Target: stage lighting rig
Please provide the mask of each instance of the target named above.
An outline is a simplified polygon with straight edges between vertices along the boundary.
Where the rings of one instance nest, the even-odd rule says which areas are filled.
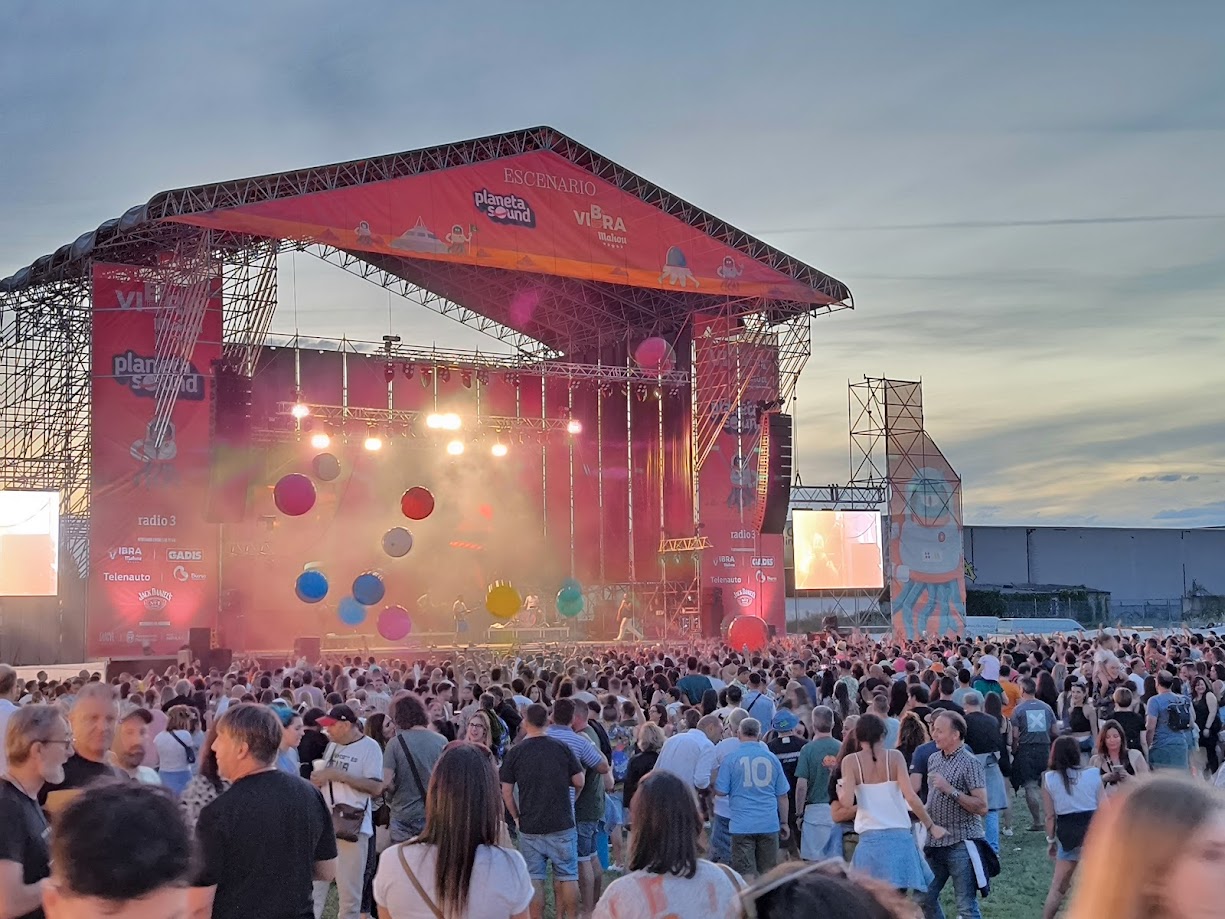
[[[492,446],[491,451],[492,456],[500,458],[505,457],[508,453],[508,446],[500,441],[496,441]]]
[[[415,371],[415,366],[409,363],[404,363],[402,366],[402,372],[405,379],[410,380],[413,378]]]
[[[473,377],[472,370],[465,369],[460,372],[461,383],[464,387],[469,389],[472,387]]]
[[[374,432],[370,432],[364,440],[364,447],[367,451],[376,452],[382,449],[383,443],[383,439]]]
[[[465,446],[462,440],[455,439],[448,442],[446,447],[447,453],[452,456],[458,456],[463,454],[465,450]]]
[[[576,435],[582,432],[583,428],[581,421],[572,417],[567,423],[567,432],[572,435]]]
[[[439,380],[444,383],[450,382],[451,374],[451,370],[447,367],[442,367],[437,370]]]
[[[300,393],[297,399],[291,410],[292,416],[299,421],[308,417],[311,413],[311,408],[301,400]]]
[[[428,389],[432,384],[432,379],[433,375],[431,369],[427,367],[421,367],[420,380],[423,388]]]
[[[312,448],[321,450],[326,449],[331,445],[331,439],[328,433],[322,432],[318,432],[311,435],[310,442]]]
[[[384,375],[385,381],[389,384],[393,382],[396,377],[395,365],[389,362],[384,366]]]

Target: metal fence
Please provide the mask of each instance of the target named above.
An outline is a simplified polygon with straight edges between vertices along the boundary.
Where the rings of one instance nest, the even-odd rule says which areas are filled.
[[[1181,597],[1158,599],[1073,599],[1056,596],[1029,597],[1023,596],[1003,596],[1004,611],[1000,614],[1001,618],[1030,618],[1053,617],[1075,619],[1085,625],[1111,625],[1169,627],[1184,623],[1201,625],[1225,620],[1225,605],[1197,602]]]

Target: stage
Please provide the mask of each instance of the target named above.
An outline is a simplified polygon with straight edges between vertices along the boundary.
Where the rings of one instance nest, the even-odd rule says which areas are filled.
[[[134,659],[175,655],[197,629],[237,656],[319,635],[359,649],[454,640],[453,605],[464,604],[473,636],[506,638],[490,591],[502,584],[522,601],[574,612],[565,639],[611,639],[624,601],[641,621],[662,615],[666,635],[681,638],[736,614],[757,616],[784,630],[783,527],[792,475],[790,399],[811,349],[811,319],[853,305],[846,285],[719,220],[553,129],[542,127],[334,165],[164,192],[0,282],[0,400],[16,409],[5,437],[0,487],[55,490],[61,497],[60,625],[48,628],[46,604],[16,605],[0,635],[0,660]],[[381,343],[269,334],[285,260],[310,255],[388,290],[389,308],[434,310],[490,337],[491,351],[453,351],[386,335]],[[409,517],[402,499],[411,488],[429,492],[429,513]],[[562,640],[560,629],[515,630],[513,643]],[[304,500],[292,509],[282,500],[288,478]],[[379,590],[360,590],[363,575],[377,579]]]

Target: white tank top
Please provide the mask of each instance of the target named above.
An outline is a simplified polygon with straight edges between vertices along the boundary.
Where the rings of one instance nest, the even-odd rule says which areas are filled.
[[[856,788],[857,811],[855,821],[855,832],[860,833],[873,830],[896,829],[909,829],[911,824],[909,810],[897,781],[890,777],[890,751],[886,751],[886,782],[864,784],[862,768],[858,753],[853,755],[859,774],[859,783]]]

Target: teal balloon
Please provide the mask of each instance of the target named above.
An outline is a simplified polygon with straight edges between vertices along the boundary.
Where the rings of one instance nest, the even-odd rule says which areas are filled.
[[[385,596],[385,586],[381,576],[374,572],[365,572],[356,577],[352,586],[352,596],[356,601],[364,606],[370,606],[378,604]]]
[[[363,623],[367,614],[367,608],[351,596],[347,596],[340,600],[338,611],[341,622],[349,626],[357,626]]]
[[[561,586],[563,590],[570,588],[581,593],[582,589],[581,583],[576,579],[572,577],[564,579]]]
[[[329,587],[326,576],[320,571],[312,569],[304,571],[295,579],[295,591],[298,598],[304,603],[318,603],[326,597]]]
[[[572,585],[565,585],[559,591],[557,597],[557,607],[559,614],[570,619],[576,617],[583,612],[585,605],[584,597],[580,589]]]

